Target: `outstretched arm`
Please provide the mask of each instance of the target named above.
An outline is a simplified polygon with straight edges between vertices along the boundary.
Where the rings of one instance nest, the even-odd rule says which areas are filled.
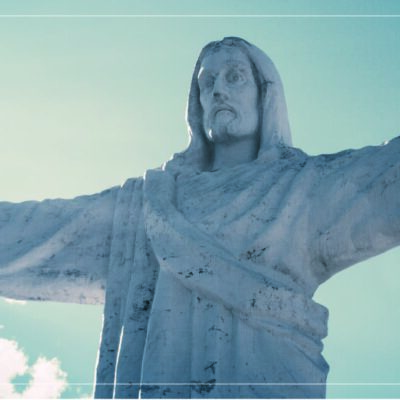
[[[115,187],[95,195],[78,197],[70,200],[59,199],[18,203],[0,202],[0,295],[16,299],[48,300],[94,304],[103,302],[105,282],[109,258],[112,224],[116,198],[119,188]]]
[[[400,138],[396,138],[385,145],[368,147],[358,150],[352,150],[333,155],[316,157],[313,161],[318,172],[318,181],[316,187],[316,195],[313,201],[313,241],[317,247],[315,252],[317,255],[313,267],[320,283],[324,281],[337,272],[347,267],[388,250],[393,247],[400,245]]]

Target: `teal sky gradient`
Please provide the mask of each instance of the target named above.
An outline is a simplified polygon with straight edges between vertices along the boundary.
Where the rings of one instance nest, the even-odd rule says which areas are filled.
[[[62,197],[67,198],[96,192],[122,183],[129,177],[142,175],[146,169],[159,166],[175,152],[182,150],[188,142],[184,114],[191,74],[200,49],[208,42],[227,36],[241,36],[267,52],[276,64],[284,84],[294,145],[311,154],[327,153],[381,143],[400,134],[400,18],[326,17],[238,17],[137,17],[55,17],[28,18],[0,17],[0,133],[0,199],[11,201]],[[329,335],[325,342],[324,354],[331,367],[328,391],[329,397],[400,397],[400,344],[398,338],[400,327],[400,250],[396,249],[340,273],[321,287],[315,298],[330,309]],[[70,383],[92,382],[101,324],[101,308],[88,306],[30,303],[24,306],[11,305],[0,301],[0,336],[18,341],[33,362],[39,355],[59,358]],[[10,1],[0,2],[0,14],[259,14],[400,14],[399,1],[204,1],[95,1]],[[92,391],[87,386],[79,392],[72,386],[64,396],[75,396]],[[337,386],[338,383],[365,384]]]

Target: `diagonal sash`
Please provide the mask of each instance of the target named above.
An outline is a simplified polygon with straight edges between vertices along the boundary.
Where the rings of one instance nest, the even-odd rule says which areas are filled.
[[[174,276],[187,288],[199,291],[215,301],[222,303],[250,324],[266,329],[275,326],[279,329],[290,331],[296,330],[316,343],[326,335],[327,310],[302,294],[284,286],[275,279],[271,279],[267,265],[264,273],[254,270],[250,263],[239,262],[229,250],[188,221],[174,206],[175,182],[173,176],[166,171],[152,170],[146,172],[144,190],[144,210],[147,235],[150,239],[161,269],[165,270]]]

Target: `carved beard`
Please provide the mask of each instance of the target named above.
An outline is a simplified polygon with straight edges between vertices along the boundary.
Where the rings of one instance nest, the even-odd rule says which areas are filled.
[[[206,133],[207,139],[211,142],[215,143],[219,143],[233,140],[236,136],[235,134],[240,126],[240,116],[236,113],[226,110],[222,110],[213,115],[209,118],[207,126],[210,127]]]

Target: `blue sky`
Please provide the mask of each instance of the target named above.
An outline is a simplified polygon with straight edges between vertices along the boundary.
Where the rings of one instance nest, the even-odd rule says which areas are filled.
[[[166,1],[84,1],[1,1],[0,14],[53,14],[51,17],[4,17],[0,19],[0,82],[0,128],[2,144],[0,148],[0,199],[11,201],[62,197],[66,198],[97,192],[157,166],[186,146],[187,140],[184,112],[191,74],[199,51],[207,42],[227,36],[241,36],[266,51],[278,67],[284,84],[294,144],[311,154],[327,153],[381,143],[400,134],[400,53],[398,49],[400,34],[400,19],[388,16],[400,13],[400,3],[396,1],[204,1]],[[338,274],[317,291],[316,300],[330,308],[329,336],[325,341],[325,356],[331,366],[328,395],[332,397],[400,397],[400,387],[389,383],[400,383],[398,331],[400,327],[400,273],[398,269],[400,253],[397,249]],[[92,382],[101,324],[101,307],[49,303],[11,304],[0,300],[0,337],[16,341],[32,367],[40,356],[50,360],[57,357],[70,385],[63,395],[77,397],[91,391],[90,386],[73,386],[77,383]],[[14,381],[20,383],[31,379],[27,372]],[[160,14],[156,17],[144,16],[127,18],[128,14]],[[185,17],[168,16],[164,14],[191,14]],[[229,18],[225,14],[237,15]]]

